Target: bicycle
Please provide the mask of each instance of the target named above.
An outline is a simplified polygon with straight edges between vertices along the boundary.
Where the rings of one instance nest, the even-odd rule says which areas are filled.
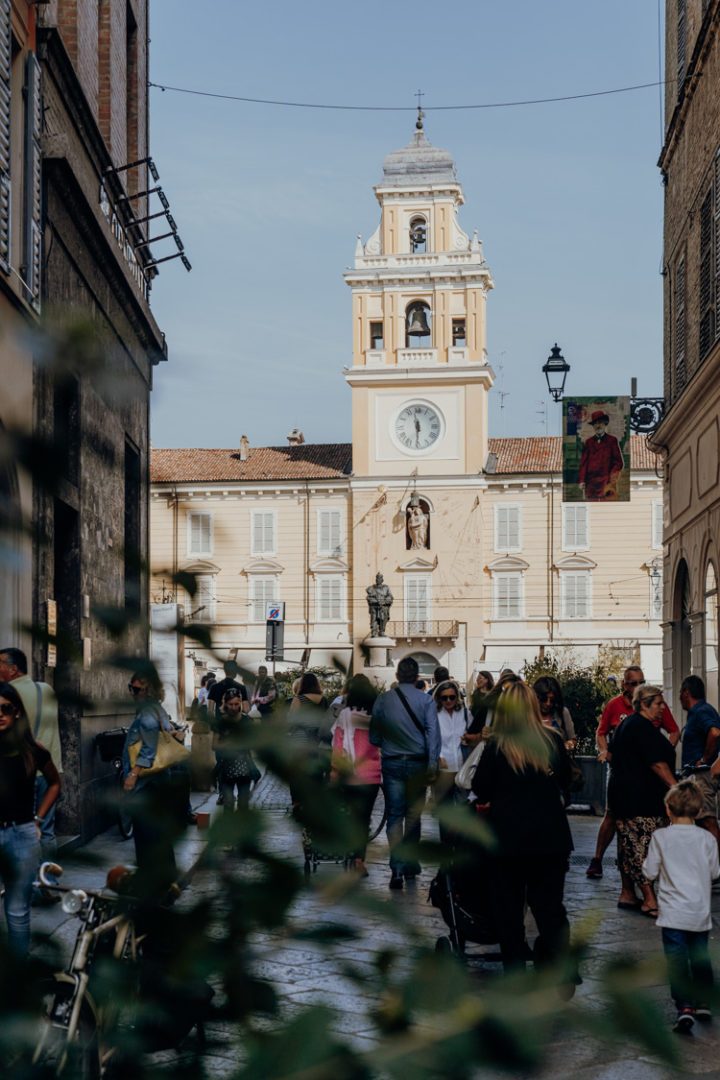
[[[112,944],[112,958],[122,963],[137,963],[143,938],[137,933],[131,906],[119,912],[120,898],[116,893],[65,886],[49,879],[48,874],[58,877],[64,872],[58,864],[42,863],[39,872],[39,883],[49,890],[63,893],[62,907],[66,914],[76,916],[81,922],[67,968],[48,979],[41,992],[43,1013],[39,1035],[31,1056],[31,1066],[39,1075],[76,1077],[82,1080],[95,1080],[104,1074],[114,1049],[103,1047],[100,1033],[111,1025],[113,1019],[95,1001],[89,989],[90,978],[99,944],[104,937]]]
[[[134,828],[132,819],[127,809],[123,784],[123,773],[122,754],[128,729],[123,727],[118,727],[98,734],[95,738],[95,743],[102,761],[106,763],[112,763],[116,776],[116,782],[120,789],[117,799],[117,822],[120,833],[123,839],[130,839],[133,835]]]
[[[132,1022],[142,1018],[134,1006],[142,1003],[143,946],[148,935],[139,932],[136,922],[139,900],[124,894],[123,883],[132,876],[125,866],[109,870],[106,888],[113,891],[74,888],[51,881],[48,875],[58,879],[64,871],[55,863],[42,863],[39,872],[40,885],[63,894],[62,907],[66,914],[78,917],[80,924],[68,966],[50,978],[41,989],[42,1007],[41,1026],[35,1046],[29,1050],[30,1072],[45,1077],[66,1077],[70,1080],[100,1080],[118,1057],[118,1047],[109,1037],[123,1029],[141,1031]],[[208,1007],[213,991],[204,983],[207,992],[188,998],[190,1009],[178,1019],[179,1027],[170,1034],[159,1027],[161,1045],[145,1047],[151,1051],[175,1046],[196,1026],[199,1044],[204,1047],[205,1037],[202,1009]],[[128,988],[127,1000],[119,1002],[115,990],[100,1003],[92,993],[92,975],[95,962],[102,957],[131,967],[129,980],[123,980]],[[164,902],[173,901],[190,881],[201,864],[202,856],[169,891]]]

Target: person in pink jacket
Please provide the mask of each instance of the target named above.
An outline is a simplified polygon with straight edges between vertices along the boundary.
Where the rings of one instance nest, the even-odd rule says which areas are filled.
[[[361,674],[355,676],[349,681],[345,705],[332,727],[332,762],[331,779],[341,784],[343,795],[357,828],[358,842],[351,856],[353,867],[361,876],[367,876],[368,872],[364,863],[371,816],[381,781],[381,762],[379,749],[371,744],[369,738],[369,728],[372,711],[377,692],[366,676]]]

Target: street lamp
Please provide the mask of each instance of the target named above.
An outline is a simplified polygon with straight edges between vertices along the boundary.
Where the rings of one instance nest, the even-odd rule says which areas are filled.
[[[555,343],[547,360],[542,369],[545,374],[550,394],[555,402],[560,401],[563,395],[566,378],[571,366],[566,362],[557,343]]]

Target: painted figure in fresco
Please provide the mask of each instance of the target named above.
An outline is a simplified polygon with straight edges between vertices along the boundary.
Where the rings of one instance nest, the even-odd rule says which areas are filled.
[[[407,525],[410,542],[410,549],[415,550],[426,549],[428,546],[428,534],[429,516],[423,509],[418,498],[413,498],[410,502],[407,511]]]
[[[387,624],[389,619],[390,609],[394,599],[389,587],[385,584],[382,573],[376,573],[375,584],[366,589],[370,617],[371,637],[384,637]]]
[[[589,419],[595,433],[584,444],[579,467],[578,482],[583,487],[585,501],[613,501],[618,499],[617,485],[624,466],[623,458],[617,438],[607,432],[610,417],[602,410],[595,410]]]

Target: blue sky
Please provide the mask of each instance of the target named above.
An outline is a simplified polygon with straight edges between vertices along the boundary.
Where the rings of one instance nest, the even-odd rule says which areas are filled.
[[[312,442],[350,441],[350,394],[341,373],[350,360],[350,293],[341,276],[352,260],[357,232],[366,239],[377,225],[378,209],[371,187],[380,180],[384,155],[409,141],[415,120],[411,112],[344,112],[271,107],[151,90],[151,149],[194,271],[187,275],[178,260],[165,265],[153,288],[153,310],[169,342],[170,362],[156,370],[152,429],[154,446],[236,446],[243,432],[254,446],[284,444],[287,431],[298,426]],[[426,113],[429,141],[452,151],[466,196],[460,219],[467,232],[477,227],[497,286],[488,299],[488,349],[498,377],[491,399],[490,435],[538,434],[559,432],[559,407],[549,403],[541,367],[556,339],[571,367],[567,388],[573,394],[628,394],[630,375],[637,375],[643,396],[662,393],[662,188],[656,164],[661,138],[658,88],[590,99],[522,107]],[[346,2],[268,0],[264,5],[218,0],[210,7],[185,0],[151,0],[151,79],[159,83],[246,96],[344,104],[411,105],[420,86],[426,107],[548,97],[652,82],[658,79],[658,0],[516,0],[512,3],[458,0],[450,6],[421,0]]]

